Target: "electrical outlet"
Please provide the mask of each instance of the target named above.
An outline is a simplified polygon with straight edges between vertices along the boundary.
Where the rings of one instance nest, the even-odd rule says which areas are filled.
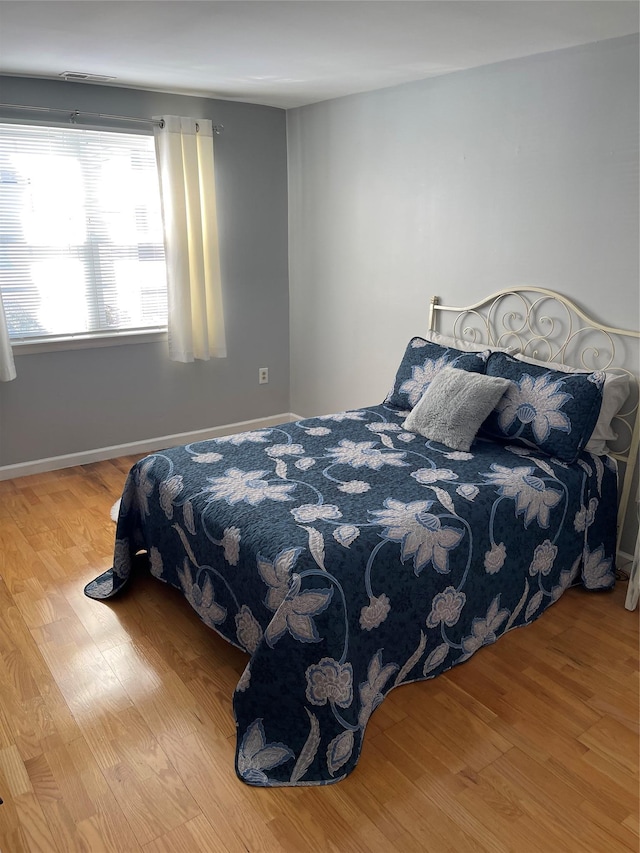
[[[259,369],[259,384],[264,384],[268,383],[269,379],[268,374],[268,367],[263,367]]]

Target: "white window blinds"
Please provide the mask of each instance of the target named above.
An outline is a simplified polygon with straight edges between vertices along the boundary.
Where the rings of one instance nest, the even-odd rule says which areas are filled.
[[[0,124],[0,284],[11,342],[116,334],[126,331],[165,329],[167,320],[167,292],[159,189],[153,137],[143,135],[81,129]]]

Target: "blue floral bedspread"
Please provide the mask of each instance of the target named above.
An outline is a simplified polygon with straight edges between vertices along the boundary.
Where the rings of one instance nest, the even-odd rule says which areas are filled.
[[[136,552],[146,549],[152,574],[181,590],[202,621],[252,656],[233,694],[238,736],[235,769],[244,782],[258,786],[325,784],[341,779],[356,766],[369,716],[394,686],[435,676],[468,658],[505,632],[534,620],[574,582],[595,590],[614,586],[617,478],[613,461],[586,453],[570,465],[523,448],[479,440],[469,453],[454,451],[402,429],[405,413],[378,406],[200,442],[151,455],[133,466],[125,486],[117,529],[113,569],[86,586],[88,596],[110,598],[129,581]]]

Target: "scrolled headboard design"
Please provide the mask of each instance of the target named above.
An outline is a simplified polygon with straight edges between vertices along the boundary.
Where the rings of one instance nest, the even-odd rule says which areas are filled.
[[[432,296],[429,317],[429,329],[448,333],[467,341],[495,346],[517,346],[523,354],[548,362],[592,371],[605,370],[626,374],[630,377],[631,392],[626,404],[612,423],[619,436],[610,455],[625,465],[620,482],[618,518],[618,548],[620,544],[637,459],[640,436],[639,404],[640,400],[640,331],[620,329],[604,325],[591,318],[570,299],[544,288],[523,286],[499,291],[472,305],[464,307],[453,307],[440,304],[439,296]]]

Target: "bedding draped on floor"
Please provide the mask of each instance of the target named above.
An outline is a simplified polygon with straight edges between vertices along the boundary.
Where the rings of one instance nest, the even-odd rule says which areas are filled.
[[[356,766],[369,717],[390,690],[400,684],[433,677],[464,661],[508,630],[532,622],[574,582],[595,590],[614,586],[617,479],[614,461],[585,453],[572,465],[524,448],[479,440],[468,453],[452,450],[402,429],[405,414],[381,405],[191,444],[148,456],[133,467],[125,484],[117,527],[113,568],[86,586],[87,596],[100,599],[112,597],[130,581],[137,552],[147,551],[150,573],[180,590],[203,622],[251,656],[233,697],[237,728],[236,772],[246,783],[260,786],[325,784],[341,780]]]

